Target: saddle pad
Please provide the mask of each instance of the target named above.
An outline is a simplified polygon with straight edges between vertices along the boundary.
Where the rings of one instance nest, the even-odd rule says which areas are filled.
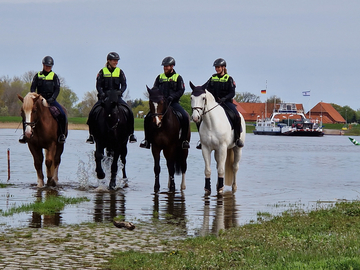
[[[61,114],[59,109],[55,106],[50,106],[49,109],[52,116],[56,119],[57,119],[60,114]]]

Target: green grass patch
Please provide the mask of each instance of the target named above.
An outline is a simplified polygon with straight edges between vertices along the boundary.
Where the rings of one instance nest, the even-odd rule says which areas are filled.
[[[122,252],[114,252],[107,269],[360,269],[360,202],[344,202],[338,203],[331,207],[318,209],[310,212],[298,209],[285,212],[281,215],[268,220],[260,219],[259,223],[251,224],[219,232],[219,236],[210,235],[205,237],[190,238],[176,243],[167,252],[157,253],[143,253],[134,251]],[[268,216],[265,212],[261,214]]]
[[[71,204],[75,204],[80,203],[85,201],[89,201],[89,199],[85,197],[74,198],[61,196],[48,196],[44,201],[36,202],[22,205],[17,207],[13,207],[6,211],[0,213],[0,215],[5,216],[12,216],[13,214],[25,212],[35,212],[41,215],[52,215],[62,210],[66,205]]]

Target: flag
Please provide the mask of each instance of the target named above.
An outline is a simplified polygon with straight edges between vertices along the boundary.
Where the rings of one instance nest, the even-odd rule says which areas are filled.
[[[266,90],[261,90],[261,94],[266,94]]]
[[[303,92],[303,96],[310,96],[310,91],[303,91],[302,94]]]

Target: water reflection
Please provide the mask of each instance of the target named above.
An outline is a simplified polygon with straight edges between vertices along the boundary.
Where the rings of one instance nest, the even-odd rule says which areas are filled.
[[[30,222],[29,227],[33,228],[37,228],[55,226],[59,226],[61,223],[61,212],[59,211],[54,214],[48,215],[42,215],[36,212],[32,212],[32,216]],[[36,192],[35,196],[36,200],[35,202],[45,202],[48,198],[52,196],[53,197],[59,196],[59,194],[58,190],[54,189],[50,188],[52,189],[38,189]]]
[[[153,217],[159,219],[162,217],[169,223],[177,225],[186,230],[186,210],[185,195],[183,191],[179,192],[173,192],[155,193],[153,201],[154,202],[153,211]],[[159,206],[161,205],[165,205],[161,208]]]
[[[237,212],[238,212],[234,193],[231,191],[226,191],[222,195],[218,195],[214,197],[205,196],[204,199],[203,218],[203,222],[202,227],[199,233],[202,237],[209,234],[218,234],[220,230],[222,230],[237,226]],[[214,209],[211,209],[211,201],[213,200],[215,201],[215,205]],[[210,220],[213,215],[214,217],[210,225]],[[212,216],[212,210],[214,213]]]
[[[122,192],[99,192],[95,194],[94,203],[94,209],[93,218],[95,222],[112,221],[115,217],[120,215],[125,218],[125,194]]]

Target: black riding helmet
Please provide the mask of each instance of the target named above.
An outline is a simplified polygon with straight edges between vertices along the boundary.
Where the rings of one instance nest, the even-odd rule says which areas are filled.
[[[225,66],[226,68],[226,61],[224,59],[220,58],[219,58],[215,60],[213,64],[214,67],[219,66]]]
[[[107,56],[107,60],[120,60],[119,54],[115,52],[110,52]]]
[[[165,57],[162,62],[162,66],[168,66],[172,65],[175,66],[175,59],[173,57],[167,56],[169,57]]]
[[[42,61],[42,65],[43,64],[47,66],[51,66],[51,68],[54,64],[54,61],[52,57],[50,56],[45,56]]]

